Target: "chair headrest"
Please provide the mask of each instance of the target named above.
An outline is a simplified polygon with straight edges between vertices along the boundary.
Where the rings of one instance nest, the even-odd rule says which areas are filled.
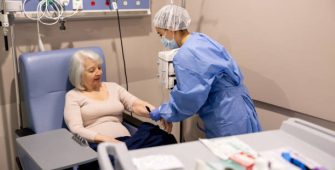
[[[103,61],[105,61],[102,49],[98,47],[87,47],[85,48],[77,48],[56,50],[41,52],[27,53],[23,54],[19,57],[20,77],[20,85],[23,90],[22,97],[24,106],[25,106],[29,121],[29,127],[33,129],[37,133],[50,130],[57,129],[62,127],[64,111],[65,93],[73,88],[68,78],[68,73],[71,56],[78,50],[91,50],[99,54]],[[103,73],[105,73],[105,64],[102,64]],[[105,74],[103,74],[102,81],[106,80]]]

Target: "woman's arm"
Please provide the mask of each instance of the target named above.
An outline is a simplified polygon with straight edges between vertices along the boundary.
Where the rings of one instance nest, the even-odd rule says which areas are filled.
[[[149,112],[146,107],[149,107],[152,111],[155,107],[149,103],[145,101],[138,99],[136,99],[133,104],[132,107],[133,112],[138,115],[144,117],[149,118]]]
[[[148,118],[150,117],[149,112],[146,107],[150,107],[149,108],[151,111],[155,109],[155,107],[151,104],[136,97],[131,94],[122,87],[116,84],[120,97],[121,102],[122,102],[127,110],[130,111],[134,112],[137,115]],[[166,120],[161,120],[160,122],[162,125],[164,130],[170,133],[172,129],[172,123],[168,122],[164,121]]]
[[[146,110],[146,106],[153,110],[155,107],[149,103],[138,98],[130,93],[125,89],[121,86],[117,84],[115,84],[116,88],[118,88],[118,92],[120,97],[120,101],[122,102],[125,107],[125,109],[138,115],[144,117],[149,118],[149,113],[147,109]]]
[[[150,110],[153,110],[155,107],[149,103],[145,101],[138,99],[136,99],[132,107],[134,113],[140,116],[149,118],[150,117],[149,112],[146,108],[147,107],[149,107]],[[173,126],[171,122],[168,122],[161,118],[160,123],[164,130],[168,132],[169,133],[171,133],[172,129],[172,125]]]

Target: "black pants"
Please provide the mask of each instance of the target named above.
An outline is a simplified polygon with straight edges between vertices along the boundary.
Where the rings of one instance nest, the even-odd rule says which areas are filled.
[[[130,136],[115,138],[118,140],[125,142],[126,145],[129,150],[143,148],[158,146],[177,143],[177,142],[173,135],[166,132],[162,130],[157,126],[154,125],[150,123],[145,122],[139,126],[137,132],[133,135],[129,137]],[[98,163],[99,162],[95,161],[94,162],[83,165],[82,164],[79,168],[80,170],[84,169],[86,170],[91,169],[89,170],[99,169]],[[98,143],[89,143],[90,147],[94,150],[97,151]],[[111,161],[113,162],[113,158],[110,156],[111,157]]]

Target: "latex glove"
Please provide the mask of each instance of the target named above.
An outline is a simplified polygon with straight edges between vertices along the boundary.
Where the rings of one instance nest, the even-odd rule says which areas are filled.
[[[159,108],[157,108],[155,109],[148,114],[150,114],[150,118],[155,121],[157,121],[161,119],[160,113],[159,112]]]
[[[161,118],[160,123],[163,128],[163,130],[164,130],[169,133],[171,133],[173,125],[171,122],[167,122],[166,120],[162,119]]]

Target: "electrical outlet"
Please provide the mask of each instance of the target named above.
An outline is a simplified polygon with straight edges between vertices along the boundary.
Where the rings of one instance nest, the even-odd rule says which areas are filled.
[[[123,2],[123,6],[127,6],[128,5],[128,1],[124,0]]]
[[[82,10],[83,8],[83,0],[72,0],[73,10]]]
[[[68,6],[69,5],[69,1],[71,0],[60,0],[60,4],[64,6]]]

